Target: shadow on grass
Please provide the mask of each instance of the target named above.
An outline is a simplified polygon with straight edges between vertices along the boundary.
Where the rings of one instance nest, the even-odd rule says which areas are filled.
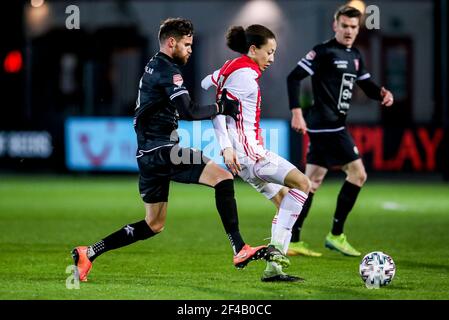
[[[447,273],[449,269],[449,263],[443,264],[435,263],[431,263],[425,262],[425,263],[417,261],[409,260],[398,260],[396,263],[397,266],[409,268],[418,269],[422,270],[423,269],[428,269],[442,272]]]

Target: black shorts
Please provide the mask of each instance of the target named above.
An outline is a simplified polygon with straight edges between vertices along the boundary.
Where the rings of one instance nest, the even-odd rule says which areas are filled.
[[[182,148],[177,144],[173,146],[165,146],[144,154],[137,159],[140,174],[139,181],[139,189],[141,197],[145,203],[168,202],[169,184],[171,180],[183,183],[198,183],[201,174],[210,159],[204,156],[202,152],[198,150],[189,148]]]
[[[314,133],[308,132],[309,138],[310,140],[307,155],[307,164],[313,164],[330,169],[343,166],[344,165],[360,158],[358,150],[352,138],[346,128],[342,130],[334,132],[324,132]]]

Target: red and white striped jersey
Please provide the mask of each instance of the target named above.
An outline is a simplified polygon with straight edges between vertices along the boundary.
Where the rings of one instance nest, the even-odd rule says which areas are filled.
[[[228,147],[233,147],[237,152],[239,157],[246,156],[255,161],[265,156],[267,151],[263,145],[260,126],[261,99],[260,88],[258,82],[261,75],[261,71],[256,63],[245,54],[239,57],[228,61],[218,70],[204,78],[201,83],[203,89],[207,90],[213,84],[216,88],[217,99],[221,97],[222,90],[226,88],[228,98],[238,101],[240,105],[240,113],[236,122],[231,116],[218,115],[213,120],[216,135],[222,151]]]

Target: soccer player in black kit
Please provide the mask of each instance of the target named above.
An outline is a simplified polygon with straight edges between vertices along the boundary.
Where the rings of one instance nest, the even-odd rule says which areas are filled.
[[[193,120],[209,119],[218,114],[230,115],[235,118],[239,112],[237,103],[223,95],[222,99],[211,105],[199,106],[190,99],[189,93],[184,85],[179,66],[186,64],[192,52],[193,26],[189,20],[169,18],[161,24],[159,32],[160,51],[150,59],[140,81],[135,111],[134,126],[137,136],[138,148],[136,156],[140,173],[139,182],[139,190],[145,205],[146,213],[145,219],[126,226],[96,243],[90,246],[80,246],[73,249],[72,254],[76,267],[76,276],[82,281],[86,281],[94,260],[104,252],[131,244],[139,240],[145,240],[161,232],[164,228],[166,217],[170,181],[200,184],[215,188],[215,199],[217,209],[234,252],[234,265],[238,268],[243,268],[251,260],[263,258],[269,260],[282,254],[273,247],[259,246],[253,248],[244,242],[239,232],[236,202],[234,196],[233,175],[202,155],[201,151],[180,147],[177,133],[178,119]]]
[[[352,138],[346,128],[346,116],[350,106],[354,84],[358,85],[369,98],[381,101],[382,105],[389,107],[393,104],[393,94],[384,88],[380,88],[371,80],[371,76],[366,70],[361,54],[353,45],[359,31],[362,15],[360,11],[349,6],[341,6],[335,14],[333,28],[335,32],[334,38],[322,44],[317,45],[303,58],[299,61],[297,66],[289,75],[287,79],[289,104],[292,114],[291,127],[302,134],[308,133],[310,141],[307,157],[306,174],[312,182],[312,189],[301,213],[292,231],[292,237],[289,249],[289,255],[321,256],[322,254],[309,249],[308,244],[300,240],[300,231],[311,205],[314,194],[321,184],[329,169],[339,168],[346,173],[346,179],[339,193],[331,231],[326,237],[325,246],[330,249],[338,251],[347,256],[360,256],[359,252],[349,244],[343,231],[344,224],[349,213],[353,207],[360,190],[367,178],[365,169]],[[314,105],[304,110],[304,118],[299,100],[300,92],[300,81],[311,75],[314,98]]]

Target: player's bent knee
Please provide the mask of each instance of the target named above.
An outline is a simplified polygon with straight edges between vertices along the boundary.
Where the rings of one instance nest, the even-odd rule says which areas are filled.
[[[225,170],[217,165],[214,165],[217,167],[215,175],[213,180],[213,187],[226,180],[233,180],[234,178],[232,174],[226,170]]]
[[[223,181],[228,180],[233,180],[233,175],[216,164],[212,162],[208,163],[200,177],[199,182],[199,183],[214,187]]]
[[[306,176],[305,175],[306,181],[306,190],[308,190],[304,192],[309,193],[311,191],[312,187],[312,181]]]
[[[309,193],[311,189],[312,185],[312,184],[311,180],[306,176],[307,175],[301,174],[299,178],[296,182],[295,184],[295,188],[300,190],[306,193]]]
[[[311,180],[311,185],[310,192],[314,193],[318,190],[322,183],[323,179],[315,179]]]
[[[217,178],[217,184],[225,180],[232,180],[234,179],[233,175],[229,172],[220,168],[221,170]]]
[[[279,192],[278,194],[281,198],[281,200],[287,195],[290,190],[291,189],[287,187],[283,187]]]
[[[148,227],[148,233],[151,233],[156,234],[161,232],[164,230],[165,222],[164,220],[158,218],[153,216],[153,217],[147,215],[147,216],[145,219],[146,224]]]
[[[150,222],[149,227],[154,234],[156,234],[162,232],[164,229],[164,224],[159,222]]]
[[[353,175],[348,176],[348,180],[352,183],[358,186],[363,186],[365,183],[367,179],[367,175],[366,171],[359,171]]]
[[[367,174],[365,171],[361,174],[360,179],[360,181],[362,185],[365,184],[366,180],[367,182]]]

